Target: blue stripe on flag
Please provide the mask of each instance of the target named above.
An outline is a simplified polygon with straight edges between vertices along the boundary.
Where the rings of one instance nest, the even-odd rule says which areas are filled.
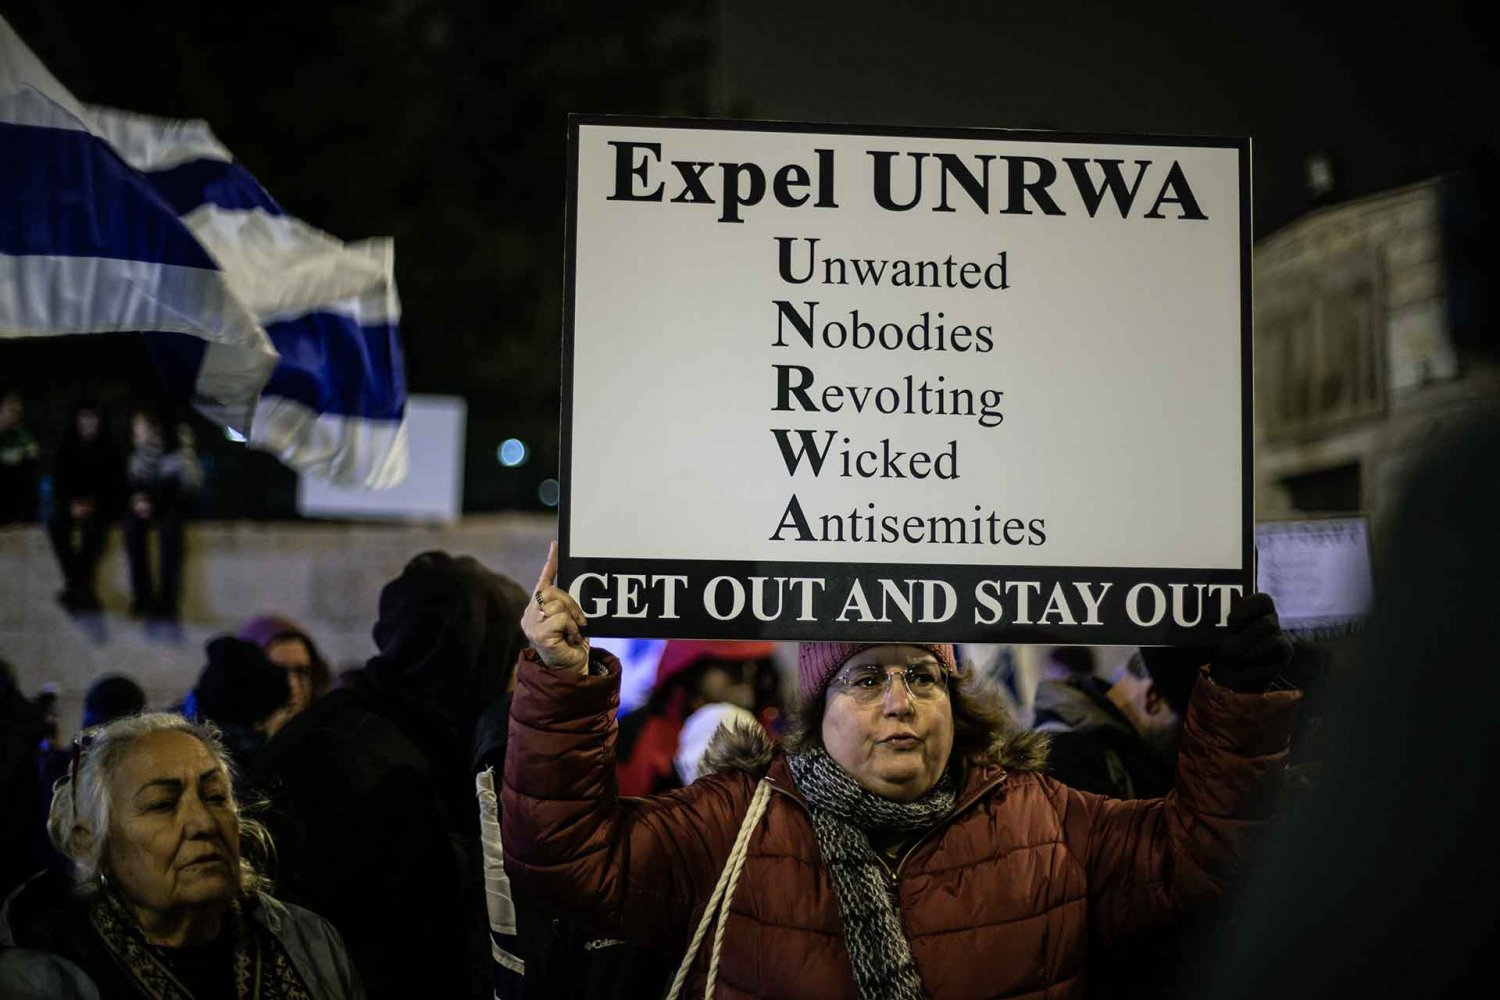
[[[131,169],[102,141],[87,132],[0,122],[0,253],[109,258],[144,261],[217,270],[216,265],[167,204],[138,173]]]
[[[380,420],[399,420],[404,414],[406,398],[403,357],[395,322],[361,326],[345,314],[317,311],[292,320],[267,325],[266,330],[281,357],[262,393],[295,400],[318,412]]]
[[[272,215],[280,216],[286,214],[282,208],[244,167],[229,161],[198,158],[167,169],[146,172],[145,176],[178,215],[185,215],[207,202],[227,210],[261,209]]]

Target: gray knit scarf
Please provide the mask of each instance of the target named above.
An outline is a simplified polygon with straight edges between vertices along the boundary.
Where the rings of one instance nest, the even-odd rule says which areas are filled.
[[[932,789],[916,801],[901,804],[865,790],[821,748],[787,756],[791,773],[809,806],[819,851],[836,893],[859,996],[865,1000],[919,1000],[925,995],[895,903],[895,886],[871,844],[870,834],[915,834],[930,828],[954,808],[954,782],[946,772]]]

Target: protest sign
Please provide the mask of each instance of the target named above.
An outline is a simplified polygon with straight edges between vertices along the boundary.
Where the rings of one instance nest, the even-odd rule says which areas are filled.
[[[1297,638],[1318,639],[1346,636],[1361,629],[1373,596],[1367,520],[1362,517],[1266,522],[1256,525],[1257,588],[1274,597],[1283,629]]]
[[[1149,643],[1201,641],[1219,627],[1251,572],[1248,140],[591,117],[571,118],[559,580],[605,634],[664,637]]]

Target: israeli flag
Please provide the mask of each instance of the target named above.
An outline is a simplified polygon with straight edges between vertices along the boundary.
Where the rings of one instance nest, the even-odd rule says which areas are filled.
[[[295,469],[344,485],[377,489],[395,485],[406,476],[405,387],[392,240],[378,239],[346,244],[288,215],[215,138],[204,122],[161,119],[80,104],[42,65],[0,17],[0,337],[141,331],[169,389],[208,416]]]

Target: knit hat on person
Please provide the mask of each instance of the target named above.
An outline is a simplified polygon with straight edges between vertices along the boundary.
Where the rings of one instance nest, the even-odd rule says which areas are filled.
[[[269,653],[273,643],[283,640],[300,640],[305,647],[311,660],[309,678],[313,698],[322,697],[332,686],[332,673],[322,654],[306,629],[294,620],[279,614],[263,614],[249,620],[242,625],[238,633],[238,637],[254,644]]]
[[[904,643],[803,642],[799,645],[798,662],[799,692],[805,702],[822,696],[829,681],[850,658],[870,647],[884,645],[909,645]],[[957,668],[953,644],[909,643],[930,651],[947,671],[952,672]]]
[[[659,688],[672,678],[689,669],[697,663],[708,660],[731,661],[752,661],[771,657],[775,649],[775,643],[764,641],[709,641],[669,640],[663,649],[656,673],[655,687]]]
[[[263,651],[253,643],[226,635],[214,639],[207,644],[208,662],[201,673],[195,690],[197,711],[201,717],[220,724],[249,726],[263,721],[290,699],[290,689],[287,673],[270,662]]]

